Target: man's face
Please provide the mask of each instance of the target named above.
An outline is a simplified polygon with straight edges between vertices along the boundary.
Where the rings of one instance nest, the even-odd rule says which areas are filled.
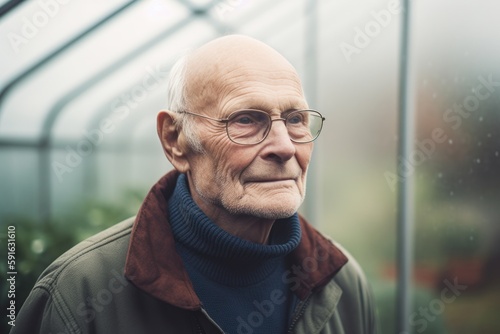
[[[221,215],[237,216],[242,215],[270,219],[286,218],[296,212],[303,200],[305,193],[306,173],[313,147],[312,143],[298,144],[291,141],[283,121],[273,121],[270,133],[263,142],[253,145],[240,145],[233,142],[227,136],[224,124],[196,117],[196,128],[205,151],[205,153],[193,153],[190,157],[188,176],[191,192],[195,201],[210,217],[215,218]],[[308,108],[296,72],[288,66],[284,66],[241,60],[235,70],[223,72],[217,80],[212,81],[211,94],[217,98],[204,109],[203,103],[195,103],[200,107],[190,112],[200,113],[217,118],[225,118],[233,112],[242,109],[258,109],[269,113],[273,119],[287,111]]]

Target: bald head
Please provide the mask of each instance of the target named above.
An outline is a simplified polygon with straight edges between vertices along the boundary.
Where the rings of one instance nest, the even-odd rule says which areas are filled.
[[[220,108],[224,96],[232,90],[234,85],[243,78],[257,81],[272,77],[276,78],[288,76],[301,90],[299,78],[294,68],[284,57],[271,47],[253,38],[240,35],[231,35],[218,38],[202,46],[187,57],[185,67],[185,95],[188,108],[203,112],[213,108]]]

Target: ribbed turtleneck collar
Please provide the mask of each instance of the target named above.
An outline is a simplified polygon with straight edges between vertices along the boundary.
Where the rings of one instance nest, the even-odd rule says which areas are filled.
[[[270,236],[270,244],[264,245],[250,242],[227,233],[208,218],[195,203],[190,194],[185,175],[180,175],[173,194],[168,203],[169,215],[171,226],[178,249],[187,266],[191,266],[202,274],[219,283],[236,286],[244,286],[258,282],[268,276],[286,256],[294,250],[300,242],[301,234],[299,220],[297,214],[289,218],[276,220],[272,228]]]

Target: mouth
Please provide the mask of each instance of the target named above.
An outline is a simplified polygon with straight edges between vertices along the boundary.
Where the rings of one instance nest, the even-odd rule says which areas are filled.
[[[289,178],[271,178],[253,179],[247,180],[246,183],[278,183],[291,182],[295,182],[296,180],[296,178],[291,177]]]

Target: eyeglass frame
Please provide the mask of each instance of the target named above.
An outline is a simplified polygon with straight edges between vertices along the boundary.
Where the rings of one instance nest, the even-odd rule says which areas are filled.
[[[220,122],[225,124],[226,134],[230,141],[236,144],[248,146],[252,145],[256,145],[262,143],[267,137],[271,131],[273,121],[284,121],[286,128],[286,123],[289,116],[297,113],[306,111],[311,112],[318,114],[321,120],[321,125],[316,135],[313,139],[306,141],[297,141],[289,136],[290,140],[295,143],[299,144],[303,144],[312,142],[318,138],[322,130],[324,122],[326,119],[321,113],[316,110],[312,109],[306,109],[294,110],[288,113],[285,118],[281,117],[273,119],[271,117],[268,113],[262,110],[256,109],[241,109],[235,111],[228,115],[228,117],[219,119],[205,115],[200,114],[187,111],[177,111],[178,114],[185,114],[190,115],[197,116],[214,121]],[[233,140],[229,134],[228,124],[231,119],[232,115],[245,111],[256,111],[263,114],[267,115],[270,121],[269,126],[265,134],[262,139],[254,143],[240,143]]]

